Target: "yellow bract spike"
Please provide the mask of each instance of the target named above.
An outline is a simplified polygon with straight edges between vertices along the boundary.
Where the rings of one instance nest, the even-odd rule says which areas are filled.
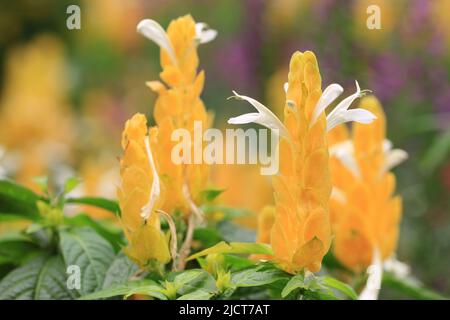
[[[197,205],[200,200],[201,193],[206,187],[209,177],[209,167],[205,164],[188,164],[176,165],[171,161],[171,151],[177,142],[172,141],[171,136],[173,131],[180,128],[185,128],[193,135],[195,121],[201,122],[204,130],[210,126],[211,120],[200,97],[204,84],[205,76],[203,71],[197,73],[198,62],[195,22],[189,14],[172,21],[166,31],[176,56],[175,64],[165,50],[161,50],[161,65],[163,69],[160,75],[162,79],[168,87],[157,81],[148,82],[147,85],[158,94],[154,110],[154,118],[159,129],[158,138],[158,144],[154,150],[160,166],[159,172],[162,181],[171,196],[167,198],[162,207],[163,210],[170,213],[176,210],[180,210],[186,213],[190,212],[189,200],[193,200]],[[186,193],[182,190],[188,190],[190,199],[186,199]]]
[[[124,150],[124,154],[120,162],[121,184],[117,191],[121,213],[121,221],[128,241],[128,245],[124,251],[133,260],[139,265],[144,268],[152,260],[156,260],[162,263],[166,263],[170,260],[170,256],[166,236],[161,232],[159,217],[154,211],[162,206],[163,192],[159,193],[149,218],[145,221],[141,215],[142,208],[149,202],[150,195],[152,191],[152,185],[155,178],[153,175],[149,157],[146,149],[145,140],[149,138],[151,150],[156,145],[157,133],[157,128],[152,128],[149,133],[147,126],[147,121],[144,115],[140,114],[136,114],[131,119],[126,122],[122,137],[122,146]]]
[[[328,150],[326,136],[326,117],[322,114],[314,125],[310,124],[311,115],[321,94],[321,78],[316,57],[312,52],[308,51],[304,53],[296,52],[291,59],[288,80],[289,87],[286,96],[286,100],[284,124],[289,132],[291,140],[282,140],[279,147],[280,155],[280,174],[273,178],[273,183],[275,199],[275,209],[274,222],[271,234],[271,242],[274,253],[274,260],[287,272],[296,273],[306,268],[314,273],[320,269],[322,259],[330,247],[331,235],[328,208],[328,204],[331,191],[331,184],[328,161]]]
[[[402,210],[401,198],[393,195],[395,188],[395,176],[391,173],[384,170],[387,159],[386,134],[386,122],[383,110],[378,100],[373,96],[368,96],[361,99],[359,108],[365,108],[377,116],[376,120],[370,124],[353,124],[352,136],[348,136],[351,149],[351,155],[360,175],[356,176],[336,158],[332,156],[331,163],[333,182],[333,187],[339,191],[340,196],[331,198],[331,213],[333,225],[333,230],[336,235],[333,251],[337,258],[347,267],[360,271],[368,267],[371,263],[375,249],[379,250],[382,260],[389,258],[394,252],[396,247]],[[335,128],[329,135],[334,144],[341,142],[346,138],[336,138],[340,135]]]

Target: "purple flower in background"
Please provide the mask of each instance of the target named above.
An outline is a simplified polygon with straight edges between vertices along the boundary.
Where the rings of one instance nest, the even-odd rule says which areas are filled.
[[[264,2],[263,0],[249,0],[245,1],[244,10],[245,10],[243,24],[239,29],[243,31],[240,36],[236,39],[231,40],[226,43],[224,47],[219,48],[217,55],[217,68],[221,76],[235,88],[241,88],[249,93],[254,94],[260,87],[259,67],[258,63],[260,60],[260,51],[262,42]]]
[[[375,61],[369,72],[370,83],[370,87],[374,92],[382,101],[390,99],[397,95],[405,83],[406,79],[405,65],[405,61],[395,54],[390,53],[386,54],[383,54],[375,58]]]

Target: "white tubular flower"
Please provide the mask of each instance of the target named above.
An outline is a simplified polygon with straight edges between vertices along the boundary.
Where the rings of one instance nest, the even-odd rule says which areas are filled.
[[[392,142],[388,140],[385,140],[383,146],[385,157],[385,162],[384,164],[382,173],[389,171],[396,166],[405,161],[408,157],[408,153],[405,151],[401,149],[392,149]]]
[[[394,255],[387,259],[384,263],[384,269],[385,271],[393,273],[396,277],[402,279],[406,279],[409,275],[411,270],[410,266],[405,263],[401,262],[397,259],[395,255]]]
[[[152,186],[151,187],[149,199],[147,203],[141,210],[141,216],[144,220],[148,219],[155,209],[156,202],[160,195],[160,183],[159,178],[154,161],[150,147],[149,137],[147,136],[145,139],[145,145],[150,167],[152,172],[153,178]]]
[[[330,155],[335,157],[353,174],[356,178],[360,178],[360,173],[358,165],[356,160],[354,156],[354,146],[352,140],[347,140],[342,142],[341,142],[334,145],[329,149]]]
[[[327,131],[329,131],[338,125],[347,122],[353,121],[366,124],[370,123],[377,117],[372,113],[365,109],[360,108],[348,110],[354,100],[364,95],[367,91],[361,90],[357,81],[355,81],[357,90],[354,94],[341,101],[330,113],[327,117]],[[343,92],[343,88],[337,84],[332,84],[324,90],[317,104],[313,113],[313,117],[311,123],[311,127],[316,121],[320,114]]]
[[[168,54],[174,65],[178,64],[177,63],[176,55],[171,42],[166,32],[159,23],[153,20],[149,19],[141,20],[137,26],[137,31],[144,36],[149,39],[156,43],[159,47],[165,50]]]
[[[217,31],[213,29],[210,29],[207,24],[200,22],[198,24],[197,22],[195,26],[196,30],[196,39],[200,45],[201,44],[207,43],[215,39],[217,35]]]
[[[276,132],[278,131],[281,137],[289,139],[289,132],[281,121],[266,107],[255,99],[246,96],[240,95],[233,90],[234,95],[229,98],[235,98],[240,100],[244,100],[250,103],[258,112],[256,113],[249,113],[241,115],[237,117],[231,118],[228,121],[229,124],[241,124],[256,123],[266,127]]]
[[[383,265],[379,251],[376,247],[373,253],[372,264],[368,267],[367,272],[369,275],[367,280],[366,285],[360,294],[358,298],[360,300],[377,300],[378,296],[381,286],[383,271]]]
[[[325,110],[337,97],[341,95],[344,90],[339,84],[331,84],[324,90],[319,100],[316,105],[314,112],[311,119],[311,126],[314,125],[321,113],[325,111]]]

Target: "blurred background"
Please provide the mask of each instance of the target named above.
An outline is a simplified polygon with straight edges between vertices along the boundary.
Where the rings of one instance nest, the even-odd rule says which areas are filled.
[[[36,189],[33,177],[47,175],[57,183],[74,174],[84,181],[76,192],[85,195],[115,198],[120,150],[120,135],[125,121],[136,112],[142,112],[151,118],[155,96],[143,83],[159,78],[159,47],[136,33],[136,25],[143,18],[154,18],[165,28],[173,18],[189,13],[198,21],[204,22],[220,32],[216,40],[199,48],[200,68],[205,70],[207,80],[202,98],[208,109],[215,112],[215,127],[224,128],[227,117],[243,113],[244,104],[226,102],[232,90],[256,98],[279,114],[284,106],[283,84],[286,80],[289,58],[295,50],[313,50],[318,58],[324,86],[336,82],[342,84],[347,94],[353,92],[355,78],[365,88],[371,89],[382,102],[388,117],[388,137],[398,147],[406,150],[411,158],[395,170],[398,178],[398,192],[404,198],[404,210],[398,254],[398,259],[411,265],[413,273],[428,286],[450,295],[450,123],[450,0],[319,0],[149,0],[110,0],[62,1],[1,0],[0,9],[0,174]],[[225,166],[213,169],[213,183],[226,190],[221,199],[225,204],[247,209],[254,213],[273,201],[269,181],[253,166]],[[72,3],[81,7],[81,30],[68,30],[66,26],[66,9]],[[367,8],[371,3],[381,7],[381,30],[369,30],[366,26]],[[255,218],[253,214],[242,221],[249,228],[256,226]],[[100,218],[106,218],[108,214],[99,210],[90,214]]]

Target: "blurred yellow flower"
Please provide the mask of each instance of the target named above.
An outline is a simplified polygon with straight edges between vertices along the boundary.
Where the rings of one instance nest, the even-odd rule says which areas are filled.
[[[348,132],[340,141],[335,138],[335,144],[331,146],[333,186],[336,191],[331,201],[332,205],[333,227],[336,236],[334,248],[334,252],[337,258],[348,267],[360,271],[368,267],[372,262],[376,250],[379,250],[381,261],[389,258],[395,251],[402,208],[400,196],[393,196],[395,189],[395,176],[388,171],[407,157],[406,153],[398,149],[392,149],[391,142],[385,139],[386,131],[385,117],[381,105],[373,95],[362,99],[360,103],[360,107],[367,109],[376,115],[378,119],[369,125],[354,124],[350,141]],[[334,130],[329,134],[336,136]]]
[[[194,129],[194,121],[200,121],[204,130],[211,126],[212,117],[206,113],[205,107],[200,97],[204,83],[204,72],[197,73],[198,63],[197,45],[208,42],[215,38],[216,34],[214,30],[207,29],[205,23],[196,23],[189,14],[172,21],[166,31],[155,21],[148,19],[141,21],[137,28],[140,33],[156,43],[161,47],[161,65],[163,70],[159,75],[164,82],[152,81],[146,84],[153,90],[159,94],[154,109],[154,117],[159,130],[158,145],[155,146],[154,151],[160,165],[160,174],[161,180],[171,194],[162,206],[163,210],[170,213],[177,209],[187,213],[191,211],[192,202],[198,205],[201,199],[201,193],[206,187],[209,177],[209,167],[205,164],[190,164],[176,165],[171,159],[171,151],[177,142],[171,141],[171,134],[175,129],[184,128],[192,133]],[[192,145],[192,150],[196,146]]]
[[[170,257],[167,239],[160,229],[160,221],[159,214],[154,212],[161,207],[164,197],[157,172],[157,161],[153,157],[152,151],[157,143],[157,137],[158,133],[156,128],[148,129],[146,117],[141,114],[136,114],[126,123],[122,138],[122,146],[125,151],[120,163],[121,184],[117,191],[121,212],[121,221],[129,244],[124,251],[130,258],[143,268],[154,260],[163,263],[169,262]]]
[[[74,141],[72,116],[67,101],[67,85],[65,81],[68,77],[66,72],[63,49],[59,40],[49,36],[39,36],[26,45],[12,50],[7,56],[5,84],[0,104],[0,144],[5,147],[5,162],[13,163],[13,168],[8,168],[9,174],[15,176],[16,180],[38,190],[31,180],[34,176],[47,175],[53,164],[66,162],[70,160],[71,147]]]

